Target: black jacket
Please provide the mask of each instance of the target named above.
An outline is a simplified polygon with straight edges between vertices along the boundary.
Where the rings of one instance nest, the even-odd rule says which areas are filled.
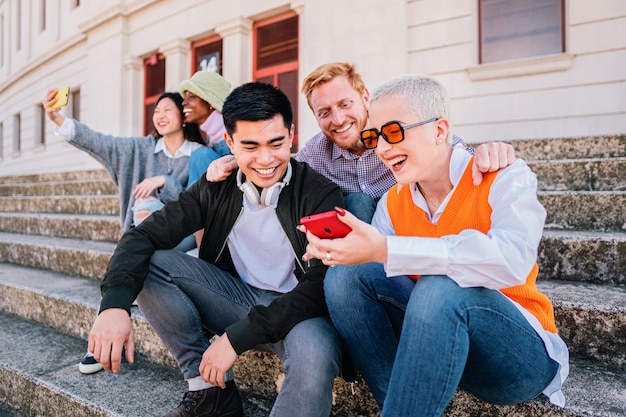
[[[168,203],[159,211],[154,213],[137,227],[125,233],[120,240],[110,261],[101,287],[103,296],[100,311],[110,308],[123,308],[130,312],[130,305],[141,289],[148,271],[150,259],[155,250],[173,248],[184,238],[201,229],[205,230],[198,257],[237,276],[226,242],[228,236],[241,212],[243,193],[237,188],[236,175],[231,175],[226,181],[210,183],[203,177],[175,200]],[[291,182],[281,191],[276,211],[280,223],[294,251],[284,256],[295,256],[296,266],[294,273],[299,282],[293,290],[278,297],[268,306],[255,306],[246,318],[227,327],[226,331],[235,351],[239,354],[259,344],[275,342],[284,338],[293,326],[308,318],[328,315],[323,289],[323,280],[327,268],[318,260],[312,260],[308,266],[301,259],[306,250],[306,235],[296,230],[301,217],[344,206],[342,192],[338,186],[316,172],[306,164],[291,159],[293,170]]]

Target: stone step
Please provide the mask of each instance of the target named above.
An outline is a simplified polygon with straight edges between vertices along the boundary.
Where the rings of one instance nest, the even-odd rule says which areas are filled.
[[[92,170],[73,171],[54,173],[45,173],[28,175],[8,176],[0,176],[0,185],[16,184],[21,183],[47,182],[54,181],[71,181],[97,179],[110,179],[110,177],[106,170],[102,169]]]
[[[13,411],[8,408],[3,406],[0,403],[0,417],[21,417]]]
[[[548,230],[544,230],[538,253],[539,275],[540,279],[555,280],[563,280],[615,285],[626,285],[626,233],[612,233]]]
[[[611,191],[626,190],[626,158],[620,158],[604,159],[597,158],[591,159],[540,161],[529,163],[529,165],[538,176],[539,190],[554,191],[570,190],[575,191]],[[29,182],[24,180],[20,181],[0,183],[0,196],[37,196],[90,195],[117,195],[117,189],[108,176],[101,178],[89,178],[89,171],[84,179],[65,179],[61,181],[39,178],[39,181]]]
[[[572,356],[611,365],[626,371],[626,289],[622,286],[610,286],[565,282],[537,281],[538,288],[553,300],[559,332],[570,348]],[[99,282],[49,271],[44,271],[0,262],[0,308],[4,311],[53,327],[62,332],[86,339],[100,301]],[[172,359],[139,311],[135,308],[133,315],[137,348],[152,360],[161,364],[174,366]]]
[[[622,191],[626,190],[626,157],[606,159],[586,159],[549,161],[529,163],[530,168],[536,173],[538,180],[538,189],[542,191]]]
[[[613,286],[561,281],[539,281],[536,286],[552,300],[555,311],[555,317],[560,335],[567,343],[571,357],[587,359],[601,363],[610,364],[619,369],[626,372],[626,286]]]
[[[76,368],[86,349],[86,339],[97,310],[100,297],[98,285],[95,281],[73,277],[53,272],[27,268],[6,264],[0,264],[0,332],[2,332],[2,314],[10,314],[23,320],[27,320],[34,325],[38,324],[78,339],[82,348],[73,351],[72,356],[65,361],[74,367],[70,370],[79,375]],[[276,392],[276,386],[281,370],[279,361],[275,355],[269,352],[251,351],[240,356],[235,367],[238,383],[252,403],[248,408],[254,405],[262,408],[263,413],[245,414],[252,416],[267,416]],[[163,366],[175,370],[175,362],[146,321],[137,307],[132,307],[132,314],[136,348],[142,357],[159,366]],[[357,387],[355,391],[360,394],[356,397],[351,394],[350,386],[344,381],[337,378],[335,391],[337,415],[356,415],[340,411],[354,409],[356,400],[359,404],[357,408],[371,410],[367,415],[372,415],[376,407],[369,391]],[[167,373],[170,380],[180,380],[181,376],[177,371]],[[178,399],[183,388],[176,390],[172,398]]]
[[[607,417],[622,417],[626,415],[626,404],[623,399],[626,391],[626,376],[624,372],[600,365],[581,360],[570,360],[570,374],[563,387],[563,392],[566,399],[566,406],[562,408],[551,405],[543,395],[531,401],[515,406],[504,406],[488,405],[461,391],[456,394],[454,400],[443,415],[447,417],[475,417],[479,416],[500,417]]]
[[[77,276],[100,280],[106,271],[106,267],[115,247],[115,243],[32,235],[27,235],[8,233],[0,233],[0,262],[6,262],[36,268],[55,271]]]
[[[538,251],[539,275],[541,279],[614,284],[626,285],[626,233],[614,232],[608,233],[553,230],[546,229],[543,235]],[[113,242],[101,242],[71,238],[63,238],[47,236],[0,232],[0,262],[8,262],[25,266],[52,270],[69,274],[97,279],[101,279],[106,271],[106,266],[115,246]]]
[[[604,231],[626,231],[626,225],[626,191],[599,191],[595,192],[579,191],[539,191],[538,198],[546,210],[547,214],[545,227],[553,229]]]
[[[532,140],[515,140],[510,142],[515,148],[516,155],[528,161],[537,161],[590,158],[603,158],[626,157],[626,135],[568,138],[555,138]]]
[[[121,236],[120,218],[117,216],[66,214],[32,213],[0,213],[0,231],[5,232],[79,239],[113,242],[117,242]]]
[[[10,197],[4,196],[0,197],[0,212],[56,213],[99,215],[104,215],[115,216],[119,215],[119,198],[117,195],[83,196],[79,195],[73,196],[56,196],[30,196]]]
[[[14,197],[21,196],[37,196],[90,195],[115,195],[118,191],[114,183],[108,178],[99,179],[56,181],[46,181],[44,182],[0,184],[0,196],[10,196]]]
[[[539,193],[539,200],[547,210],[546,228],[569,230],[622,231],[626,230],[626,212],[623,208],[626,204],[626,191],[584,192],[543,191]],[[61,197],[0,197],[0,212],[9,213],[15,212],[24,213],[31,213],[36,217],[41,213],[53,214],[119,216],[119,202],[117,196],[83,196]],[[28,220],[31,227],[41,230],[44,226],[32,226],[34,220]],[[17,231],[16,226],[4,230]]]
[[[45,416],[71,416],[75,415],[106,416],[160,415],[175,405],[184,388],[179,373],[170,365],[162,365],[149,360],[145,355],[139,355],[134,365],[124,364],[122,372],[118,375],[103,373],[88,376],[79,374],[76,367],[85,350],[85,342],[82,338],[65,334],[52,327],[0,311],[0,332],[4,336],[0,341],[0,401],[24,415],[41,415],[39,410],[46,410]],[[521,405],[504,407],[486,405],[459,390],[445,416],[464,416],[479,415],[502,416],[518,415],[531,416],[621,416],[625,411],[622,397],[626,384],[626,374],[613,367],[574,358],[569,379],[563,388],[569,404],[563,410],[550,405],[542,398]],[[273,380],[280,371],[276,355],[255,351],[244,354],[237,362],[235,374],[246,405],[246,416],[266,416],[275,394]],[[355,386],[356,395],[351,395],[348,384],[336,379],[336,404],[333,408],[333,416],[374,416],[378,414],[369,394],[361,379]],[[37,290],[49,294],[65,292],[66,303],[80,305],[75,299],[88,288],[79,285],[71,291],[57,289],[61,280],[57,278]],[[59,318],[73,318],[77,312],[40,304],[37,309],[27,309],[34,318],[46,316],[46,312],[58,310]],[[27,290],[16,285],[16,294],[6,295],[3,287],[4,302]],[[137,339],[150,329],[143,328],[136,332]],[[134,318],[136,330],[140,313],[135,311]],[[85,285],[95,285],[91,280],[81,280]],[[95,309],[87,315],[91,321],[95,314]],[[11,266],[1,268],[10,272]],[[140,400],[134,401],[135,395],[140,396]],[[125,401],[119,401],[123,392]]]
[[[22,416],[77,417],[89,416],[94,417],[108,416],[125,417],[161,416],[177,406],[186,387],[177,369],[155,364],[138,355],[133,365],[125,363],[121,372],[117,375],[102,372],[95,375],[81,375],[77,369],[77,361],[84,355],[86,346],[84,340],[58,332],[53,329],[0,311],[0,331],[3,335],[0,344],[0,402]],[[244,401],[244,411],[248,416],[259,417],[266,415],[273,400],[240,390]]]
[[[538,195],[548,214],[546,221],[546,226],[552,228],[583,230],[614,231],[626,230],[626,212],[623,208],[626,204],[626,191],[599,191],[595,192],[581,191],[540,191]],[[36,196],[0,197],[0,212],[41,213],[77,214],[115,216],[119,215],[119,199],[116,195],[84,196]]]

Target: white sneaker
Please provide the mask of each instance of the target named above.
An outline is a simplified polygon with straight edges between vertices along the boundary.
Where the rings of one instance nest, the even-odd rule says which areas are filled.
[[[85,374],[91,374],[96,373],[103,370],[103,366],[95,360],[93,353],[88,352],[81,361],[78,366],[80,373]]]

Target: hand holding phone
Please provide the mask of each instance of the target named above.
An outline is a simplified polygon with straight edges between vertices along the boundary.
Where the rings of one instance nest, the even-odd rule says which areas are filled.
[[[337,216],[338,214],[336,210],[303,217],[300,219],[300,223],[315,235],[320,238],[325,239],[332,239],[345,237],[352,229],[347,225],[340,221]]]
[[[67,105],[68,101],[69,95],[70,90],[68,86],[64,86],[64,87],[59,88],[54,98],[58,99],[57,100],[54,105],[51,106],[51,108],[56,109]]]

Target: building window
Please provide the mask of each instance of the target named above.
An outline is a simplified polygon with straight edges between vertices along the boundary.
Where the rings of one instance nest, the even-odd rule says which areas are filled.
[[[485,63],[532,57],[565,52],[564,25],[564,0],[479,0],[480,63]]]
[[[43,105],[39,104],[35,106],[34,129],[34,134],[35,146],[41,145],[45,145],[45,111]]]
[[[46,0],[40,0],[40,31],[44,31],[46,28]]]
[[[200,41],[192,43],[192,73],[201,70],[206,70],[223,74],[222,65],[222,45],[223,43],[221,38],[217,37],[214,37]]]
[[[13,153],[19,153],[21,150],[21,117],[19,113],[13,116]]]
[[[16,3],[16,49],[18,52],[21,48],[21,19],[22,21],[21,12],[21,0],[17,0]]]
[[[145,86],[144,91],[144,134],[147,135],[153,132],[154,128],[153,129],[152,117],[157,99],[165,90],[165,58],[163,55],[155,53],[144,61]]]
[[[298,16],[293,12],[255,23],[254,28],[254,53],[253,80],[269,83],[281,89],[288,97],[292,105],[296,130],[292,152],[296,152],[298,148],[297,130],[298,122],[298,87],[299,83],[298,68],[299,28]]]
[[[80,122],[80,89],[72,89],[70,97],[70,101],[71,117],[76,120]]]
[[[4,49],[5,29],[4,18],[4,14],[0,14],[0,67],[4,67]]]

